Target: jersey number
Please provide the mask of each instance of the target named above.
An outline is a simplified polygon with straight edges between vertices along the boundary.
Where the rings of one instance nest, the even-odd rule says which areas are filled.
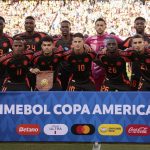
[[[36,49],[35,45],[27,45],[27,50],[37,51],[36,50]]]
[[[117,71],[115,67],[108,67],[108,72],[111,73],[117,73]]]
[[[78,65],[78,71],[85,71],[85,65],[81,64],[83,65]]]
[[[22,75],[22,69],[17,69],[17,74],[16,72],[17,76]]]

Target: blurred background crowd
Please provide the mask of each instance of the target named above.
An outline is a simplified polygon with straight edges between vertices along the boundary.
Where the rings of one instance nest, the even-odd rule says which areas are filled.
[[[146,32],[150,34],[150,1],[146,1],[134,0],[76,0],[73,1],[69,0],[59,0],[31,1],[14,1],[0,1],[0,16],[4,17],[6,21],[5,32],[12,36],[19,33],[24,31],[24,21],[25,17],[30,15],[36,18],[36,28],[38,31],[42,31],[52,35],[59,34],[60,32],[60,22],[65,19],[70,21],[72,26],[71,28],[73,33],[78,32],[85,34],[91,35],[95,34],[94,23],[97,18],[102,17],[107,20],[107,30],[109,33],[113,32],[117,35],[124,39],[127,37],[132,36],[135,32],[133,25],[134,19],[139,16],[144,17],[147,21],[147,25]]]

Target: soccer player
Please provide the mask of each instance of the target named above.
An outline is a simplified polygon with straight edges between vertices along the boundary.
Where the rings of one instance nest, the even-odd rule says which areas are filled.
[[[26,42],[26,49],[28,50],[37,51],[41,50],[41,39],[47,35],[46,33],[40,32],[35,31],[35,27],[36,27],[35,23],[35,19],[31,16],[29,16],[25,18],[25,25],[24,23],[25,28],[25,32],[15,35],[14,37],[18,37],[18,36],[23,38]]]
[[[5,19],[4,18],[0,16],[0,57],[4,54],[8,53],[11,48],[12,50],[12,45],[13,41],[12,38],[5,33],[3,32],[5,25]]]
[[[50,82],[47,88],[47,92],[49,90],[54,91],[58,90],[56,91],[62,90],[61,83],[58,77],[58,66],[60,62],[62,55],[63,49],[62,51],[61,45],[59,48],[55,48],[54,45],[53,38],[49,36],[47,36],[42,39],[42,44],[41,46],[42,50],[35,53],[33,57],[33,62],[34,66],[30,70],[32,73],[37,75],[42,71],[50,71],[47,75],[50,73],[52,73],[51,84],[53,85],[50,85]],[[42,87],[38,89],[39,88],[35,87],[35,90],[43,90]],[[49,77],[46,78],[47,82],[48,84],[48,79]],[[42,84],[42,79],[41,82]]]
[[[73,35],[71,32],[71,25],[69,21],[65,20],[63,20],[60,25],[61,25],[60,29],[61,31],[61,35],[56,38],[55,39],[56,45],[55,43],[56,47],[62,46],[62,47],[64,51],[64,52],[70,50],[71,48],[72,43]],[[70,73],[71,69],[69,65],[66,61],[62,61],[60,64],[59,69],[59,74],[62,85],[62,89],[65,91],[67,88],[70,75]]]
[[[89,51],[85,49],[84,44],[84,36],[80,33],[75,33],[73,37],[72,46],[71,50],[64,52],[64,59],[70,64],[71,68],[71,73],[70,79],[69,81],[67,90],[70,91],[94,91],[96,90],[94,81],[92,76],[91,69],[91,65],[93,60],[96,56],[96,53],[92,51],[89,52]]]
[[[126,63],[124,59],[120,55],[120,51],[122,51],[118,49],[118,45],[116,40],[115,39],[110,37],[105,40],[106,44],[106,51],[101,51],[98,53],[96,63],[105,69],[106,75],[103,83],[101,87],[101,91],[129,91],[131,90],[130,86],[130,82],[127,76],[126,72],[124,72],[126,69]]]
[[[106,21],[102,18],[98,18],[95,23],[95,29],[97,33],[95,36],[90,36],[92,37],[87,38],[86,43],[96,52],[100,51],[101,50],[105,47],[104,42],[105,39],[109,37],[114,37],[119,45],[123,44],[122,43],[122,40],[118,37],[117,36],[108,34],[105,30],[106,30]],[[105,72],[103,68],[99,66],[94,63],[93,62],[92,68],[92,72],[96,85],[98,91],[103,81],[105,76]]]
[[[150,43],[150,34],[145,33],[146,23],[146,22],[145,18],[141,17],[137,17],[134,21],[134,27],[136,31],[135,35],[136,34],[139,34],[143,36],[144,40],[145,46],[148,46]],[[124,48],[128,48],[131,47],[131,43],[132,37],[128,37],[123,43]]]
[[[5,55],[0,58],[0,64],[1,68],[0,68],[5,74],[5,78],[2,89],[3,93],[5,91],[29,91],[30,89],[30,85],[28,77],[29,70],[30,64],[33,54],[33,52],[28,50],[25,50],[25,45],[23,39],[19,38],[14,39],[14,41],[12,47],[13,51]]]
[[[141,17],[137,17],[134,22],[134,27],[136,31],[136,34],[139,34],[143,36],[144,40],[144,42],[145,46],[146,46],[150,45],[150,34],[145,33],[146,23],[146,22],[145,18]],[[140,73],[140,69],[134,61],[131,66],[131,79],[132,85],[134,89],[134,90],[138,90],[138,87],[141,75]],[[124,48],[127,48],[131,47],[131,41],[132,37],[127,38],[123,43],[125,44],[123,44]]]
[[[54,39],[56,43],[55,42],[56,47],[59,47],[61,45],[63,47],[64,51],[66,51],[70,49],[71,47],[73,36],[73,34],[71,32],[71,23],[69,21],[65,20],[64,20],[60,23],[60,27],[61,35],[60,35],[56,38]]]
[[[131,46],[133,47],[126,49],[128,50],[124,51],[125,55],[124,53],[125,57],[126,57],[132,61],[135,61],[135,63],[139,69],[139,72],[136,73],[141,75],[140,76],[139,84],[135,86],[139,87],[138,88],[138,90],[145,91],[149,91],[150,89],[150,48],[146,47],[145,46],[144,36],[143,38],[142,36],[138,34],[134,36],[133,36],[131,40]],[[132,83],[133,89],[134,87]],[[133,58],[134,55],[134,60]],[[136,52],[138,53],[135,53]]]
[[[8,53],[10,49],[11,51],[12,47],[12,41],[13,43],[12,37],[8,36],[7,34],[3,32],[5,25],[5,20],[1,15],[0,17],[0,57],[4,54]],[[4,79],[3,74],[3,70],[1,70],[0,73],[1,78],[0,79],[0,90]]]

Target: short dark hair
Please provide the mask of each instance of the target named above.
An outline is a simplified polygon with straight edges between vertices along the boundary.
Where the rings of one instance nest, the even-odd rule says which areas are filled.
[[[137,20],[141,20],[145,22],[146,22],[146,21],[144,17],[137,17],[134,22],[134,24]]]
[[[105,42],[105,46],[106,44],[109,40],[114,40],[117,44],[117,42],[115,38],[110,36],[110,37],[105,38],[104,40]]]
[[[109,33],[112,35],[116,35],[116,33],[114,32]]]
[[[19,41],[25,41],[21,36],[17,36],[12,40],[16,41],[14,40]]]
[[[33,16],[27,16],[25,19],[25,20],[28,19],[35,20]]]
[[[68,20],[64,20],[60,22],[63,23],[68,23],[70,26],[71,24]]]
[[[108,37],[106,37],[105,40],[115,40],[116,42],[116,39],[114,37],[110,36]]]
[[[41,43],[46,42],[52,42],[53,44],[53,40],[52,36],[46,36],[41,39]]]
[[[132,35],[132,39],[136,38],[140,38],[144,39],[144,38],[141,34],[137,34],[133,36]]]
[[[102,18],[98,18],[95,22],[95,24],[99,21],[101,21],[105,23],[106,25],[106,21]]]
[[[73,36],[73,38],[78,37],[84,39],[84,37],[82,33],[75,33]]]
[[[133,39],[140,38],[142,38],[144,41],[144,37],[140,34],[137,34],[131,37],[130,45],[133,41]]]
[[[5,24],[5,19],[1,16],[0,15],[0,20],[2,20]]]
[[[16,36],[13,40],[13,42],[18,41],[22,43],[23,43],[23,44],[25,47],[26,49],[26,42],[22,37],[18,36]]]

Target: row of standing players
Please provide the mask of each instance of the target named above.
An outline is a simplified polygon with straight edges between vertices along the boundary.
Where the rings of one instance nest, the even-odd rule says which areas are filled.
[[[147,46],[150,42],[149,35],[144,32],[146,20],[141,17],[135,18],[135,28],[138,34],[141,34],[132,38],[130,37],[124,41],[123,41],[118,37],[114,35],[110,35],[105,32],[106,27],[106,23],[104,19],[98,18],[95,23],[95,27],[97,35],[89,37],[85,40],[82,34],[71,34],[70,22],[65,20],[61,22],[61,29],[62,35],[54,37],[54,41],[44,33],[34,31],[35,27],[35,21],[32,16],[28,16],[25,20],[25,32],[15,36],[13,43],[11,38],[4,34],[3,30],[5,22],[4,18],[0,17],[0,32],[1,36],[0,43],[0,54],[8,53],[3,56],[0,59],[1,84],[3,91],[28,90],[32,87],[33,90],[37,90],[35,85],[36,81],[35,74],[43,70],[49,70],[54,71],[54,82],[52,90],[59,90],[80,91],[92,91],[96,90],[109,91],[145,90],[149,90],[149,57],[147,48],[144,48],[143,45]],[[128,79],[126,72],[126,62],[132,62],[132,70],[131,83]],[[132,46],[129,50],[122,52],[118,51],[118,45],[122,49]],[[13,52],[9,53],[7,48],[12,48]],[[49,55],[42,53],[45,51],[49,51]],[[18,55],[18,52],[21,52],[21,50],[27,49]],[[95,51],[93,51],[86,45],[88,45]],[[25,48],[23,41],[25,41]],[[92,66],[92,73],[91,70],[91,64]],[[136,49],[137,53],[134,52]],[[26,84],[23,83],[24,80]]]

